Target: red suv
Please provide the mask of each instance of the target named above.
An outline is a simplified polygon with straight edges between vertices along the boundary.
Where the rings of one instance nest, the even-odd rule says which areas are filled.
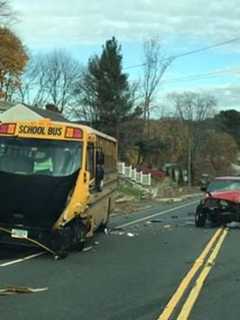
[[[228,223],[234,221],[240,221],[240,177],[230,177],[218,177],[213,180],[207,187],[202,187],[201,189],[206,192],[205,198],[201,201],[196,210],[195,217],[195,223],[196,227],[201,227],[205,226],[206,220],[210,221],[213,225]]]

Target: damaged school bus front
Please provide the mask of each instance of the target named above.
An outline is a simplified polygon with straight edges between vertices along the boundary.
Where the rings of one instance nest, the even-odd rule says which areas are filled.
[[[6,230],[7,232],[0,232],[0,242],[9,242],[9,240],[20,239],[22,243],[27,243],[26,239],[34,239],[34,241],[47,246],[54,247],[52,241],[56,243],[57,226],[53,231],[54,225],[66,207],[69,201],[69,195],[73,192],[77,179],[79,178],[82,165],[83,140],[63,140],[51,139],[48,134],[43,140],[44,131],[52,133],[55,137],[66,128],[52,126],[47,129],[42,125],[32,123],[30,124],[5,124],[0,127],[0,199],[1,203],[0,214],[0,227],[2,231]]]
[[[93,235],[93,233],[99,226],[106,225],[113,203],[113,193],[116,188],[117,174],[116,168],[117,156],[116,149],[117,145],[115,139],[94,130],[88,127],[66,123],[59,123],[48,120],[38,121],[9,123],[0,125],[0,177],[1,181],[0,188],[0,242],[37,245],[56,255],[64,255],[69,247],[76,247],[81,250],[86,238]],[[104,171],[104,190],[98,188],[99,176],[96,169],[99,164],[98,157],[100,153],[105,156],[105,163],[103,160],[100,166],[105,166]]]

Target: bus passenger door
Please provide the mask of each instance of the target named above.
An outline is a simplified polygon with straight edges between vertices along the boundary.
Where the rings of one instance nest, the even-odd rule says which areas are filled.
[[[94,143],[88,143],[87,152],[87,171],[89,172],[90,178],[90,186],[89,184],[90,191],[94,191],[93,190],[95,187],[94,183],[95,173],[95,152]]]
[[[108,200],[101,191],[103,187],[104,169],[103,167],[104,159],[103,153],[98,150],[96,151],[93,143],[89,143],[87,150],[87,169],[90,175],[90,194],[89,215],[93,218],[95,229],[104,221],[106,215],[107,209],[107,204],[106,204]]]

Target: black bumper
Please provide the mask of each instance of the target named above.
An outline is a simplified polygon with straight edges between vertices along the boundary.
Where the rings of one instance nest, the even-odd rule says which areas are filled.
[[[222,223],[229,223],[235,221],[236,221],[240,222],[240,212],[236,211],[236,212],[226,210],[221,210],[217,208],[215,209],[209,209],[209,208],[205,210],[205,211],[207,215],[207,219],[211,221],[211,222]]]

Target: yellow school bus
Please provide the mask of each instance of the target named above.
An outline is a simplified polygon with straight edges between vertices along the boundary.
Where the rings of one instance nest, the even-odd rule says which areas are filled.
[[[6,242],[24,244],[31,243],[39,246],[54,254],[56,257],[65,255],[70,248],[82,249],[87,238],[92,236],[96,229],[106,227],[114,203],[114,199],[117,182],[117,141],[112,137],[86,126],[65,122],[52,121],[48,119],[31,121],[19,121],[12,123],[0,123],[0,130],[0,243]]]

